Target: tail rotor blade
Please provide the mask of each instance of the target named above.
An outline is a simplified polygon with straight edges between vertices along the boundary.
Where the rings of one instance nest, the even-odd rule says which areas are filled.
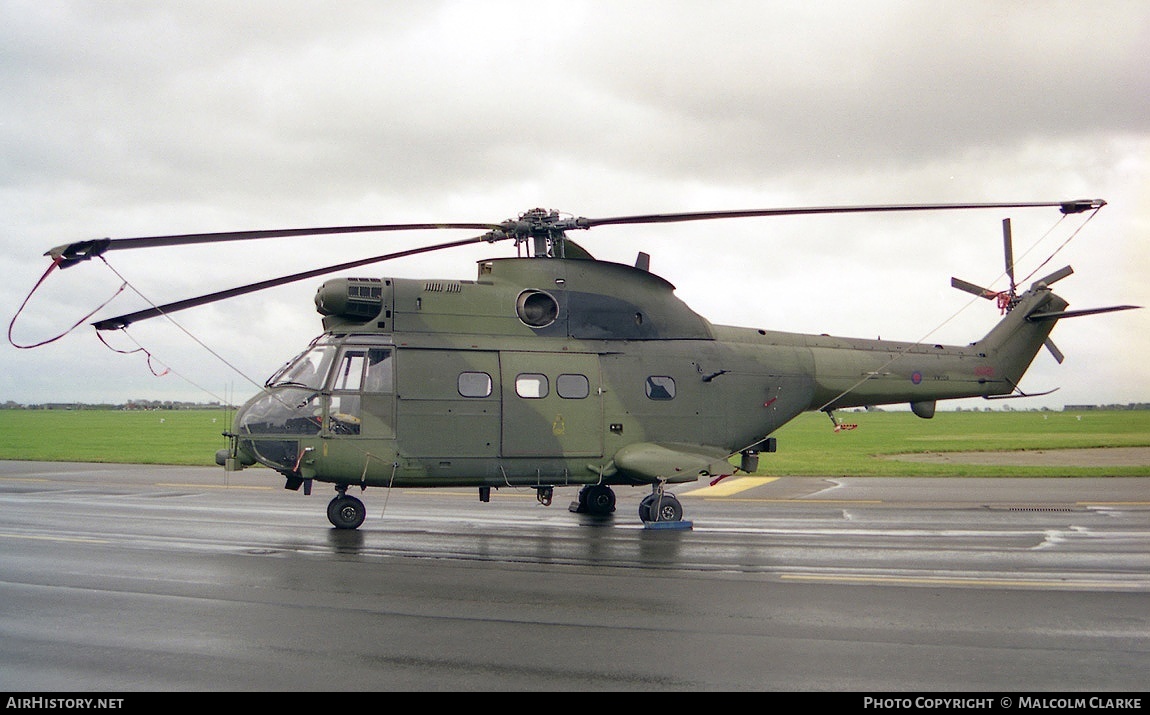
[[[1050,274],[1043,278],[1039,279],[1038,283],[1044,283],[1049,286],[1057,281],[1069,276],[1074,272],[1070,265],[1063,268]]]
[[[1005,271],[1009,279],[1010,291],[1012,297],[1016,291],[1012,242],[1010,218],[1006,218],[1002,222],[1003,228]]]
[[[997,297],[998,293],[957,278],[952,277],[951,282],[951,286],[964,291],[989,300],[993,300]]]
[[[1045,347],[1049,350],[1059,365],[1064,361],[1064,355],[1049,337],[1044,342]]]

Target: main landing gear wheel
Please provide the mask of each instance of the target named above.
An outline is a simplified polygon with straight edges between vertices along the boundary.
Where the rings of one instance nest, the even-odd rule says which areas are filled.
[[[665,493],[653,493],[643,498],[639,506],[639,517],[644,522],[677,522],[682,520],[683,514],[683,509],[681,504],[673,494]]]
[[[366,509],[363,503],[357,498],[344,494],[340,494],[332,499],[327,508],[327,515],[332,525],[339,529],[356,529],[364,522],[366,515]]]
[[[597,516],[605,516],[615,512],[616,498],[614,492],[610,487],[600,484],[584,486],[579,493],[579,512]]]

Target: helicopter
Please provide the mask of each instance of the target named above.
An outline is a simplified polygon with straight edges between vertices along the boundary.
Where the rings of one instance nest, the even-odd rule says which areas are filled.
[[[673,285],[650,270],[650,254],[639,252],[633,265],[598,260],[567,234],[606,225],[634,225],[789,215],[968,209],[1056,207],[1065,215],[1100,210],[1105,200],[1090,199],[1053,202],[802,207],[585,218],[539,208],[498,223],[411,223],[210,233],[77,241],[47,251],[55,267],[67,268],[114,250],[340,233],[469,230],[479,235],[328,266],[96,321],[97,331],[118,330],[141,321],[272,287],[423,253],[473,244],[514,241],[518,255],[479,260],[474,281],[351,276],[327,279],[313,298],[324,331],[267,379],[263,389],[239,408],[214,461],[230,472],[261,464],[282,476],[285,488],[310,495],[315,481],[335,486],[326,514],[335,529],[357,529],[365,522],[366,506],[349,492],[355,488],[474,487],[483,503],[501,488],[534,488],[539,503],[550,507],[556,488],[578,488],[570,511],[604,518],[616,511],[615,487],[649,488],[639,504],[638,517],[646,527],[691,526],[669,486],[757,471],[760,455],[777,451],[775,431],[804,412],[823,411],[839,429],[835,409],[908,403],[915,416],[930,419],[940,399],[1026,397],[1018,385],[1039,350],[1046,346],[1060,364],[1064,357],[1048,336],[1060,319],[1135,308],[1127,305],[1072,311],[1050,286],[1074,272],[1068,266],[1035,281],[1020,293],[1015,283],[1009,220],[1002,221],[1008,290],[996,292],[953,277],[952,286],[998,303],[1002,316],[984,337],[962,346],[803,334],[712,324],[676,296]]]

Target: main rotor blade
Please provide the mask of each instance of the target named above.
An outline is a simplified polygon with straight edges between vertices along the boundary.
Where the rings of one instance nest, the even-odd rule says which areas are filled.
[[[105,238],[79,241],[55,247],[46,252],[63,269],[98,256],[109,250],[156,247],[284,237],[411,230],[466,229],[487,230],[502,238],[506,232],[516,232],[522,238],[537,230],[587,229],[594,226],[620,224],[664,223],[729,218],[814,214],[1002,208],[1059,207],[1063,214],[1077,213],[1100,208],[1107,203],[1101,199],[1086,199],[1072,201],[1052,202],[888,205],[788,208],[640,215],[593,219],[581,218],[555,222],[552,216],[541,222],[534,216],[498,223],[416,223],[300,228],[186,234],[118,239]]]
[[[98,330],[110,330],[123,328],[135,322],[171,313],[270,288],[335,272],[414,255],[492,240],[488,234],[451,242],[415,248],[366,259],[348,262],[267,280],[139,311],[133,313],[98,321],[92,324]]]
[[[583,228],[605,225],[659,223],[667,223],[716,219],[819,214],[949,210],[970,209],[1051,207],[1059,207],[1064,214],[1078,213],[1094,208],[1100,208],[1107,203],[1101,199],[1052,202],[919,204],[777,208],[763,209],[654,214],[589,219],[581,218],[576,221]]]
[[[44,254],[60,261],[63,268],[100,255],[109,250],[178,246],[193,244],[303,236],[413,230],[447,229],[497,230],[501,228],[500,224],[477,223],[410,223],[406,224],[391,224],[281,229],[204,233],[113,239],[108,238],[80,241],[55,247]]]

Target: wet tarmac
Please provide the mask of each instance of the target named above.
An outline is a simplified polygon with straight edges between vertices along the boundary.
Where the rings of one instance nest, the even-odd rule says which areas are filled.
[[[700,491],[692,484],[677,489],[692,528],[675,531],[646,530],[636,516],[643,490],[620,489],[617,513],[598,519],[569,512],[562,498],[544,508],[531,490],[498,490],[483,504],[471,490],[367,490],[368,520],[356,532],[332,529],[324,514],[331,492],[291,493],[266,469],[230,475],[208,468],[0,462],[0,689],[19,692],[418,691],[716,692],[725,691],[917,692],[1139,692],[1150,669],[1150,491],[1145,479],[765,478]]]

